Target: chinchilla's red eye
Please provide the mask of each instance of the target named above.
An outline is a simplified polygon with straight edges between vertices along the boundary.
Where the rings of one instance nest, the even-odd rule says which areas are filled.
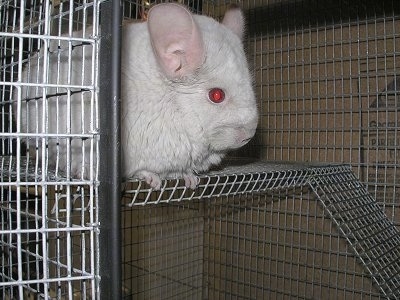
[[[214,102],[215,103],[220,103],[224,101],[225,99],[225,94],[223,90],[219,88],[212,88],[209,92],[209,97],[210,101]]]

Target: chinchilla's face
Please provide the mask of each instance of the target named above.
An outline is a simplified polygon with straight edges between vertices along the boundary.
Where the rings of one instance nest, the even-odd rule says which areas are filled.
[[[258,118],[256,103],[252,86],[252,81],[249,71],[241,40],[244,26],[243,16],[239,8],[228,9],[221,24],[208,17],[193,15],[178,5],[160,5],[155,7],[150,11],[148,25],[151,42],[158,66],[165,79],[164,83],[169,91],[167,96],[183,117],[181,130],[191,130],[192,137],[198,133],[198,143],[205,143],[207,148],[212,151],[222,151],[239,148],[248,142],[255,133]],[[160,23],[163,18],[165,23]]]
[[[192,116],[194,122],[201,124],[202,134],[210,149],[214,151],[222,151],[242,147],[255,135],[258,119],[257,107],[252,85],[253,81],[248,69],[248,65],[240,38],[224,25],[215,22],[214,27],[203,25],[203,18],[196,19],[203,30],[203,37],[206,55],[203,64],[192,76],[182,83],[176,83],[175,89],[179,95],[177,95],[179,104],[186,113]]]

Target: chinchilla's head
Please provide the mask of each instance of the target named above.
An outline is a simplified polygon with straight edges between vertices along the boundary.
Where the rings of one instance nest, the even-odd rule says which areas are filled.
[[[197,127],[202,139],[210,151],[219,152],[238,148],[246,144],[255,134],[258,118],[257,107],[250,74],[242,43],[244,28],[244,20],[241,10],[235,6],[228,9],[221,23],[205,16],[194,15],[181,5],[169,3],[157,5],[150,10],[148,18],[148,26],[151,42],[159,68],[164,75],[164,81],[170,89],[170,93],[180,112],[187,116],[181,127]]]

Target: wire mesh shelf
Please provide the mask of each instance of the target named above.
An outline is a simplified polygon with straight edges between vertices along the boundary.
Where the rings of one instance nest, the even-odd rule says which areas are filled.
[[[304,186],[306,184],[308,169],[303,164],[285,163],[270,163],[254,162],[245,165],[231,166],[199,176],[200,183],[195,190],[185,187],[182,179],[168,179],[164,180],[160,191],[153,191],[148,185],[141,181],[133,180],[126,182],[124,188],[124,201],[123,205],[130,206],[165,203],[187,200],[208,199],[216,197],[242,195],[249,193],[261,193],[270,190],[275,190],[287,188]]]

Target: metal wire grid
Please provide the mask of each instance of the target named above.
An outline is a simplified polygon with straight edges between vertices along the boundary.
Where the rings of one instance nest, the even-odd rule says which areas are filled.
[[[99,1],[2,1],[0,5],[1,31],[1,107],[2,167],[0,184],[1,190],[0,210],[1,214],[1,281],[1,299],[26,299],[30,297],[50,299],[78,298],[82,299],[95,298],[98,291],[97,233],[97,185],[95,180],[97,167],[91,154],[90,176],[74,180],[61,172],[49,164],[47,158],[57,154],[57,161],[61,161],[64,147],[68,153],[74,140],[81,141],[82,145],[90,145],[92,153],[96,147],[96,118],[92,119],[91,130],[78,133],[71,130],[71,125],[66,124],[66,130],[62,131],[63,123],[52,124],[53,115],[40,114],[41,109],[46,109],[55,103],[71,102],[85,96],[96,105],[96,55],[98,48],[97,40]],[[22,105],[33,105],[42,100],[36,107],[37,124],[47,124],[45,130],[23,128],[22,118],[28,117],[18,113]],[[72,59],[71,52],[84,54],[91,53],[93,57],[89,65]],[[69,37],[67,33],[84,28],[90,24],[94,27]],[[65,75],[69,70],[80,75],[75,78]],[[72,110],[64,110],[62,114],[69,116]],[[66,165],[74,158],[67,155]],[[79,114],[84,118],[87,111],[83,111]],[[62,113],[56,111],[57,120]],[[56,147],[56,153],[50,152]]]
[[[204,256],[205,288],[209,299],[225,299],[229,298],[242,299],[332,299],[384,299],[373,285],[343,239],[338,234],[330,219],[325,216],[321,206],[308,189],[295,188],[256,196],[245,197],[241,196],[212,199],[206,203],[205,219]]]
[[[2,224],[1,232],[2,256],[1,277],[2,295],[3,299],[24,299],[32,297],[59,299],[76,297],[80,299],[87,299],[95,294],[95,263],[93,252],[95,241],[96,224],[89,224],[91,207],[88,200],[90,196],[82,191],[79,198],[75,191],[74,200],[69,200],[67,193],[72,193],[67,189],[63,191],[61,186],[56,189],[46,188],[48,208],[43,202],[37,200],[42,196],[40,192],[35,193],[21,192],[21,204],[19,209],[15,200],[17,192],[10,190],[2,192],[1,218]]]
[[[122,211],[122,234],[123,246],[122,250],[123,268],[123,299],[202,299],[203,283],[203,229],[204,223],[199,202],[188,201],[175,205],[165,205],[128,207]]]
[[[215,197],[230,196],[247,193],[260,193],[265,191],[285,188],[290,187],[304,186],[307,182],[308,172],[307,166],[302,164],[285,164],[256,162],[242,166],[232,166],[200,176],[200,183],[196,190],[192,190],[185,187],[179,179],[164,180],[160,192],[155,192],[143,182],[135,180],[126,183],[124,187],[124,193],[125,197],[122,204],[129,207],[173,202],[185,200],[208,199]]]
[[[348,244],[337,231],[329,216],[308,187],[294,187],[271,191],[256,195],[252,193],[233,196],[216,197],[206,200],[197,200],[128,207],[123,210],[123,283],[124,299],[225,299],[229,298],[248,299],[279,299],[283,297],[314,299],[351,299],[367,297],[371,299],[386,299],[373,284],[370,276]]]
[[[248,47],[255,72],[257,94],[260,98],[261,117],[259,131],[261,158],[268,160],[343,162],[351,164],[358,177],[367,184],[371,193],[386,210],[392,219],[399,224],[400,204],[396,196],[399,191],[399,159],[398,150],[399,90],[398,79],[400,39],[400,8],[397,1],[387,0],[376,2],[350,1],[325,1],[321,3],[309,0],[297,1],[271,1],[250,7],[248,15],[250,36]]]
[[[349,166],[338,165],[324,166],[313,165],[264,163],[251,163],[240,167],[230,167],[201,177],[201,182],[197,191],[187,190],[180,185],[178,180],[165,181],[163,189],[157,193],[147,188],[141,188],[141,183],[137,181],[134,190],[126,190],[123,197],[124,211],[129,221],[124,220],[123,233],[137,237],[141,235],[137,233],[138,227],[147,233],[146,224],[134,222],[136,214],[129,215],[130,208],[138,214],[137,207],[153,204],[188,205],[181,200],[203,200],[206,206],[221,200],[219,210],[226,213],[232,205],[237,211],[249,209],[258,211],[256,221],[245,214],[243,219],[238,216],[232,223],[226,220],[225,226],[231,228],[235,223],[258,227],[260,217],[265,221],[269,216],[264,209],[260,209],[258,205],[270,197],[276,201],[285,201],[289,196],[300,202],[314,197],[308,190],[313,190],[325,210],[320,212],[329,216],[352,250],[347,250],[343,258],[346,260],[350,257],[358,259],[359,267],[355,273],[368,278],[372,277],[384,296],[390,298],[400,297],[399,281],[400,277],[400,232],[388,218],[382,209],[353,174]],[[239,277],[248,272],[245,289],[253,290],[256,296],[245,295],[240,285],[244,284],[233,279],[229,286],[214,288],[217,294],[229,295],[228,291],[238,289],[242,291],[237,296],[257,299],[264,293],[283,293],[280,284],[287,279],[292,287],[297,279],[304,290],[308,280],[292,275],[281,275],[267,286],[264,282],[266,274],[261,275],[262,281],[257,276],[265,271],[243,263],[246,272],[241,275],[234,273]],[[280,223],[282,234],[287,235],[295,229],[287,224],[286,209],[279,212],[282,218]],[[376,291],[359,290],[354,287],[342,287],[342,292],[347,295],[351,293],[380,296]],[[326,256],[333,255],[331,238],[341,238],[331,226],[326,236],[329,241]],[[128,257],[133,243],[139,248],[143,241],[130,238],[128,243],[124,244],[124,252]],[[246,247],[246,237],[231,235],[231,239],[238,239],[237,246],[241,249]],[[251,247],[245,256],[261,258],[257,248]],[[168,234],[169,230],[162,231],[163,216],[161,212],[157,217],[160,234]],[[134,267],[139,268],[136,264],[146,264],[147,257],[134,258]],[[353,273],[337,262],[337,266],[345,277]],[[338,282],[324,283],[324,289],[337,289]],[[213,257],[221,245],[216,243],[207,255]],[[225,272],[223,276],[219,273],[219,281],[229,281],[230,272]],[[220,239],[221,229],[218,225],[213,233],[214,238]],[[267,239],[254,237],[254,243],[268,244]],[[141,281],[141,276],[145,277],[154,272],[149,270],[138,275],[135,279]],[[228,269],[232,262],[219,263],[219,268]],[[176,232],[180,232],[180,216],[176,221]],[[253,200],[249,207],[244,199],[264,199],[259,201]],[[213,260],[206,262],[211,269],[215,268]],[[147,287],[156,293],[160,292],[156,286]],[[146,248],[155,247],[148,239]],[[288,294],[297,295],[294,287]],[[291,264],[282,258],[281,264]],[[230,248],[223,249],[238,255]],[[309,222],[304,215],[301,222]],[[210,218],[209,213],[204,213],[204,218]],[[308,227],[309,235],[315,228]],[[129,264],[133,261],[129,260],[123,264]],[[158,274],[162,274],[163,270],[157,270]],[[204,276],[212,276],[206,271]],[[289,248],[294,245],[284,244]],[[134,277],[124,278],[129,281]],[[167,241],[169,237],[161,237]],[[216,282],[214,277],[210,282]],[[134,227],[135,234],[131,234]],[[147,225],[152,226],[152,221]],[[152,257],[158,257],[155,253]]]
[[[148,12],[151,6],[163,2],[167,2],[162,0],[153,0],[149,1],[143,0],[126,0],[122,2],[122,9],[123,17],[128,20],[136,19],[141,20],[146,20]],[[203,4],[206,1],[196,0],[180,0],[175,2],[177,2],[187,6],[191,11],[195,13],[200,14],[204,13]],[[210,3],[210,7],[214,7],[216,3]]]
[[[310,181],[310,185],[314,191],[319,197],[324,208],[357,255],[385,296],[391,299],[396,299],[400,297],[400,232],[388,218],[382,209],[366,190],[362,187],[360,182],[350,170],[346,172],[337,173],[322,168],[315,169]]]

